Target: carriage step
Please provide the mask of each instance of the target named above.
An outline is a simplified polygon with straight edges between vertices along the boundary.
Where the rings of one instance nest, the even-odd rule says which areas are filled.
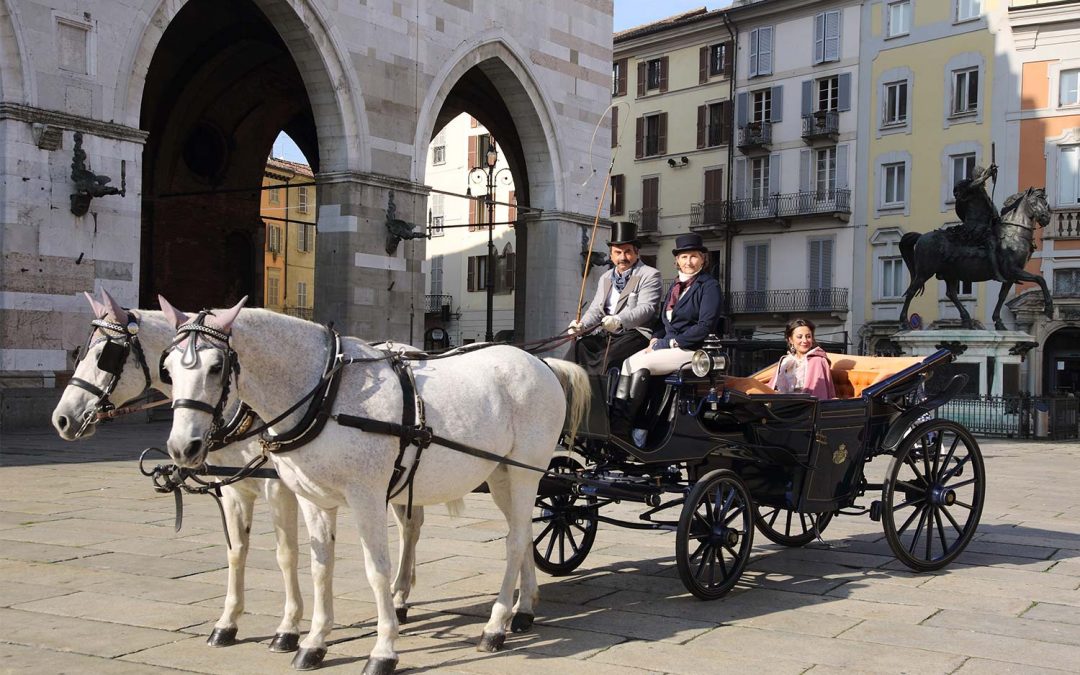
[[[871,503],[869,510],[869,515],[872,521],[877,522],[881,522],[882,510],[882,504],[880,500],[876,500]]]

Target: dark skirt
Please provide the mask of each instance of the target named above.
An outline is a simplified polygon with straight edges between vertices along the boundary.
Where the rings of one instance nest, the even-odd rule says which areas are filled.
[[[648,339],[636,330],[629,330],[616,335],[600,331],[576,340],[571,353],[573,360],[591,374],[603,374],[612,367],[619,368],[627,357],[648,346]]]

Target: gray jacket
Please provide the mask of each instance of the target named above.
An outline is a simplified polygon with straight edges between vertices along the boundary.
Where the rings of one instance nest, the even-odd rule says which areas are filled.
[[[647,338],[651,336],[651,326],[659,311],[660,298],[662,293],[662,279],[659,271],[640,262],[633,271],[618,299],[613,314],[619,318],[625,330],[635,329]],[[597,324],[606,315],[605,306],[613,284],[612,274],[610,270],[602,276],[593,300],[581,318],[582,324],[586,326]]]

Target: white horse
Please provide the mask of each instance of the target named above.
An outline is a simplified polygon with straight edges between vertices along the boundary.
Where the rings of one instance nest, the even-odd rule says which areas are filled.
[[[238,620],[244,609],[244,577],[255,498],[261,494],[268,504],[277,542],[277,561],[283,576],[286,596],[282,620],[270,644],[271,651],[290,652],[298,649],[303,602],[298,583],[297,498],[280,480],[249,478],[221,487],[222,510],[232,545],[228,553],[228,583],[223,612],[207,641],[210,646],[219,647],[234,644]],[[148,369],[144,372],[136,354],[130,350],[112,384],[109,399],[123,405],[152,388],[170,396],[171,386],[160,380],[157,360],[175,338],[175,330],[160,310],[125,310],[104,289],[101,303],[86,294],[95,318],[122,327],[123,331],[94,327],[88,340],[89,346],[72,375],[102,392],[110,387],[111,374],[97,366],[108,339],[121,343],[130,341],[128,318],[134,319],[134,329]],[[415,580],[415,550],[424,518],[423,507],[415,507],[410,518],[404,506],[394,505],[394,515],[401,534],[398,569],[393,586],[396,614],[403,623],[407,617],[407,599]],[[53,413],[52,422],[60,437],[72,441],[91,436],[96,432],[96,411],[100,394],[69,383]],[[302,498],[298,501],[310,534],[313,556],[319,559],[333,559],[335,517]],[[257,441],[223,447],[213,453],[212,461],[219,466],[243,466],[263,452]],[[314,596],[317,616],[332,617],[332,579],[325,575],[316,575]],[[460,500],[446,504],[453,516],[464,506]]]
[[[350,415],[390,423],[402,422],[404,397],[397,372],[383,353],[354,338],[342,339],[342,351],[353,363],[343,366],[338,394],[331,410],[335,418],[303,448],[271,455],[278,473],[292,490],[330,511],[347,504],[355,513],[368,577],[378,609],[377,639],[364,673],[392,673],[399,659],[393,645],[399,631],[388,581],[390,566],[385,526],[388,490],[400,447],[399,436],[363,431],[337,422]],[[204,407],[176,407],[168,448],[174,462],[187,467],[200,466],[224,391],[222,374],[234,359],[240,364],[237,393],[262,419],[273,420],[319,384],[332,347],[324,328],[301,320],[259,309],[240,312],[243,303],[203,318],[225,341],[203,333],[189,332],[188,318],[159,297],[167,317],[178,327],[178,343],[163,361],[173,380],[173,396]],[[585,411],[590,389],[583,369],[559,360],[542,361],[513,347],[494,346],[449,358],[418,362],[414,367],[416,387],[426,409],[426,421],[436,435],[509,460],[541,469],[547,468],[563,428],[569,398],[570,426],[574,430]],[[458,500],[486,480],[509,526],[506,567],[501,588],[478,648],[488,652],[500,648],[513,618],[515,631],[531,625],[538,589],[532,557],[531,514],[541,473],[453,450],[435,443],[423,450],[411,491],[413,503],[420,505]],[[311,629],[296,660],[312,666],[322,660],[331,624],[313,618]],[[293,429],[305,413],[302,407],[273,426],[276,436]],[[410,467],[418,452],[410,445],[403,462]],[[522,582],[516,606],[510,607],[519,576]],[[409,489],[394,498],[394,503],[406,503]]]

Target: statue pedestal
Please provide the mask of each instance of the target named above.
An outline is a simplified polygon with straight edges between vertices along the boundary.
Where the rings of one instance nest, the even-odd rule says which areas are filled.
[[[959,353],[956,362],[959,371],[967,372],[973,382],[977,381],[979,394],[1000,396],[1004,393],[1016,393],[1020,388],[1020,367],[1024,353],[1037,344],[1033,336],[1021,331],[1000,331],[957,329],[937,329],[933,330],[909,330],[896,333],[890,338],[901,346],[905,354],[916,356],[927,356],[944,347]],[[969,391],[975,388],[969,383]]]

